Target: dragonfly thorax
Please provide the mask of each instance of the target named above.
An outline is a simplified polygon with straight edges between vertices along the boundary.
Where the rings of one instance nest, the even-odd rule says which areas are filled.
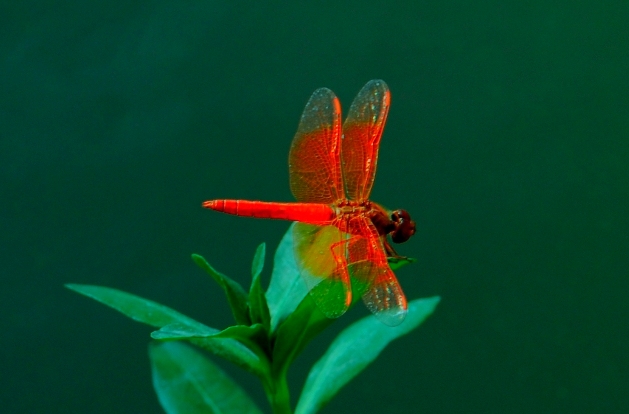
[[[346,199],[336,202],[334,208],[337,217],[340,222],[351,221],[353,217],[363,215],[369,219],[377,230],[380,236],[390,235],[393,242],[398,243],[402,243],[408,240],[411,236],[415,234],[416,228],[415,222],[411,218],[409,214],[404,210],[400,209],[390,212],[386,210],[381,206],[368,200],[362,201],[357,201]],[[350,225],[345,225],[349,228],[353,227]]]
[[[342,218],[340,217],[355,216],[370,211],[372,208],[372,203],[368,201],[361,202],[345,199],[335,202],[335,210],[337,217]]]

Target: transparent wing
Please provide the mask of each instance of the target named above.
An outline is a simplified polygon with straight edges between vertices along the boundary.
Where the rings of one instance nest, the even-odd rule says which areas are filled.
[[[339,101],[332,91],[326,88],[320,88],[314,92],[305,107],[296,133],[292,142],[289,154],[289,164],[290,188],[297,201],[330,204],[344,196],[340,163],[341,117],[341,110]]]
[[[346,194],[351,199],[360,201],[368,199],[372,188],[376,170],[379,146],[390,104],[390,92],[385,82],[381,80],[372,80],[363,87],[354,100],[349,110],[348,116],[343,125],[342,154],[343,172]]]
[[[298,222],[293,227],[293,236],[296,261],[301,275],[307,286],[311,296],[320,310],[329,318],[336,318],[345,313],[351,304],[352,296],[346,261],[347,247],[347,234],[341,231],[334,225],[317,226]]]
[[[377,266],[372,269],[374,281],[370,288],[362,297],[363,301],[368,309],[381,321],[387,325],[392,326],[396,326],[404,321],[407,311],[407,301],[400,285],[397,279],[391,270],[388,266]]]
[[[361,237],[355,242],[350,244],[348,248],[348,265],[349,271],[354,281],[354,293],[360,293],[366,306],[380,321],[390,326],[397,326],[404,320],[407,310],[407,301],[400,285],[388,264],[384,248],[377,231],[373,224],[367,219],[363,217],[352,219],[353,232],[359,229],[367,237]]]

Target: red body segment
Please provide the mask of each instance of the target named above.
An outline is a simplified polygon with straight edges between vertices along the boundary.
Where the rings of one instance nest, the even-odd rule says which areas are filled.
[[[282,220],[297,221],[305,223],[316,224],[326,223],[332,221],[336,216],[334,209],[330,206],[325,204],[307,203],[291,203],[269,202],[241,200],[231,200],[221,199],[203,202],[203,207],[224,213],[247,217],[278,219]]]

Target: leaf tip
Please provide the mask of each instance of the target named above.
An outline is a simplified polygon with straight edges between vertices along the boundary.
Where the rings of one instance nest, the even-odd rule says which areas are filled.
[[[67,283],[63,285],[63,286],[68,289],[78,293],[83,293],[83,292],[88,285],[79,284],[73,283]]]

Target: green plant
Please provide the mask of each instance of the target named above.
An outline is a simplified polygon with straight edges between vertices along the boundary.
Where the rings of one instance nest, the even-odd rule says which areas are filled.
[[[192,255],[193,260],[215,280],[225,292],[236,324],[220,331],[205,325],[163,305],[111,288],[87,285],[67,284],[68,288],[96,300],[117,310],[135,320],[159,328],[150,334],[154,340],[149,349],[154,385],[160,402],[166,413],[261,413],[259,409],[243,390],[205,356],[180,342],[186,341],[244,368],[260,379],[274,413],[292,413],[287,382],[287,373],[290,365],[308,342],[334,321],[325,317],[316,307],[299,275],[294,259],[291,232],[288,231],[276,251],[270,285],[265,293],[260,281],[265,255],[265,243],[259,246],[253,258],[251,287],[247,293],[238,283],[217,271],[200,255]],[[434,310],[439,301],[439,296],[410,301],[406,321],[396,327],[385,326],[373,316],[368,316],[354,323],[341,332],[318,362],[311,369],[295,409],[298,414],[315,413],[324,405],[348,382],[374,360],[388,343],[419,326]],[[409,263],[411,259],[391,261],[390,265],[394,269]]]

